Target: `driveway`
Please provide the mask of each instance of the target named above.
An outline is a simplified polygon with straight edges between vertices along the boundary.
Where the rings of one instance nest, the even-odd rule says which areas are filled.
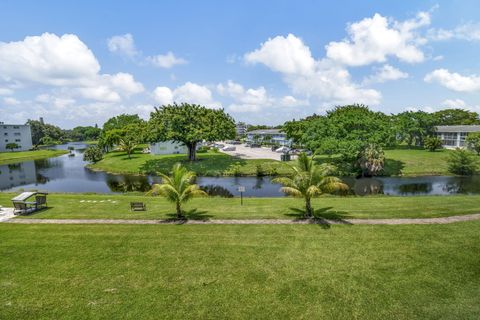
[[[244,159],[271,159],[280,161],[281,153],[277,153],[273,151],[269,148],[253,148],[247,147],[243,144],[241,145],[233,145],[236,147],[236,151],[224,151],[220,150],[221,152]],[[227,143],[226,146],[230,146]]]

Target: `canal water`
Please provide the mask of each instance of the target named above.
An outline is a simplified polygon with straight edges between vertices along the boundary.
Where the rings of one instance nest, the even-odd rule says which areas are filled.
[[[92,171],[86,168],[83,159],[83,152],[86,146],[81,143],[71,143],[65,145],[55,146],[59,149],[66,149],[70,146],[74,147],[73,156],[65,155],[58,157],[33,161],[27,161],[6,165],[0,165],[0,191],[8,192],[24,190],[39,190],[51,192],[60,192],[73,193],[82,192],[103,193],[144,192],[149,190],[152,183],[161,181],[157,176],[116,175]],[[385,177],[356,179],[348,177],[343,180],[351,187],[351,194],[362,195],[381,194],[402,196],[425,195],[480,194],[480,176],[466,177],[438,176],[423,176],[421,177]],[[245,186],[244,197],[280,197],[284,196],[280,190],[280,185],[272,183],[271,177],[199,177],[196,182],[206,191],[212,195],[227,197],[239,196],[238,187]]]

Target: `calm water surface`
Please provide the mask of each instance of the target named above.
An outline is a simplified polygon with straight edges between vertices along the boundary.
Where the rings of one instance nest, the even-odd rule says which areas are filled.
[[[92,171],[86,168],[83,159],[83,152],[86,146],[81,143],[72,143],[55,147],[59,149],[66,149],[70,146],[74,146],[73,156],[66,155],[54,158],[32,161],[28,161],[7,165],[0,165],[0,191],[41,190],[52,192],[71,192],[120,193],[132,191],[144,192],[150,189],[151,184],[160,181],[159,177],[150,176],[116,175]],[[379,194],[404,196],[423,195],[480,194],[480,176],[468,177],[427,176],[423,177],[388,177],[359,179],[349,178],[344,179],[349,185],[353,193],[359,195]],[[226,197],[239,196],[238,187],[245,186],[244,196],[267,197],[278,197],[285,196],[279,191],[280,185],[272,183],[270,177],[199,177],[196,182],[210,194]]]

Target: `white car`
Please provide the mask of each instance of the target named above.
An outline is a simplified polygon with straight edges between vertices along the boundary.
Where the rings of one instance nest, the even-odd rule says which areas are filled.
[[[236,151],[236,147],[234,146],[226,146],[221,149],[223,151]]]
[[[275,152],[280,153],[286,153],[291,149],[285,146],[283,146],[275,150]]]

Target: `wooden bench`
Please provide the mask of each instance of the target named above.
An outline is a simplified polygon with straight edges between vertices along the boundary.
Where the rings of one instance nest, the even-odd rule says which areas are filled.
[[[142,202],[130,202],[131,210],[132,211],[146,211],[146,205]]]

